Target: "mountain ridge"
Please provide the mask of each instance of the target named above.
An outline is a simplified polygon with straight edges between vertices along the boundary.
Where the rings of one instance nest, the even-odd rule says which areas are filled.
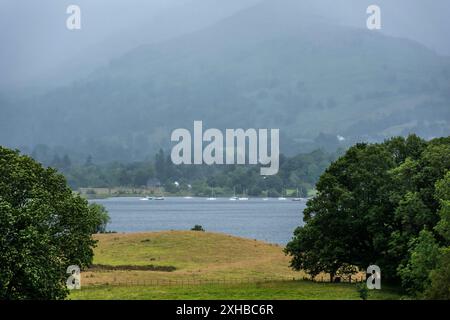
[[[394,38],[372,31],[334,24],[312,16],[276,6],[275,2],[265,2],[246,9],[207,28],[160,43],[140,46],[93,73],[85,80],[52,92],[28,104],[25,111],[33,114],[36,110],[53,115],[51,119],[39,119],[23,126],[32,140],[55,145],[69,143],[79,149],[99,155],[109,148],[131,153],[130,159],[142,158],[152,150],[170,145],[170,130],[181,127],[190,128],[194,120],[203,120],[208,127],[229,128],[280,128],[284,142],[284,149],[296,152],[321,145],[321,139],[332,140],[338,135],[343,136],[347,143],[362,140],[381,140],[392,134],[418,133],[425,137],[449,134],[449,100],[450,58],[440,56],[424,46],[410,40]],[[65,132],[56,138],[51,131],[63,127]],[[107,157],[114,157],[114,152],[107,152]],[[335,147],[343,144],[334,140]]]

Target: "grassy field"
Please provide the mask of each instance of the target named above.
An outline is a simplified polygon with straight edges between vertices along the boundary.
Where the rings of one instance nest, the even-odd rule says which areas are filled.
[[[82,272],[82,289],[74,291],[70,294],[69,299],[359,299],[354,284],[344,283],[340,284],[320,283],[300,280],[306,275],[289,269],[289,257],[285,256],[280,246],[249,239],[239,238],[223,234],[187,231],[171,231],[167,232],[125,234],[111,234],[95,235],[99,242],[95,250],[94,263],[103,267]],[[371,292],[370,299],[395,299],[400,297],[394,290],[384,289],[377,292]],[[148,271],[149,266],[157,270],[175,270],[173,271]]]
[[[134,299],[169,300],[183,299],[194,300],[208,299],[213,300],[227,299],[246,300],[352,300],[360,299],[356,291],[354,284],[343,284],[315,283],[303,280],[286,282],[282,281],[273,281],[265,283],[245,284],[218,284],[190,286],[102,286],[86,287],[71,294],[69,299],[111,299],[130,300]],[[393,289],[384,289],[379,291],[371,291],[369,294],[369,299],[374,300],[390,300],[399,299],[400,295]]]

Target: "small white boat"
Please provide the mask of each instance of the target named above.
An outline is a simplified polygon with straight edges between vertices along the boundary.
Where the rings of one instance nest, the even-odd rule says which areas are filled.
[[[286,193],[284,189],[282,190],[282,194],[279,198],[278,196],[278,200],[283,201],[287,200],[286,195],[285,197],[285,193]]]
[[[264,198],[261,200],[266,201],[270,200],[268,199],[270,198]]]
[[[246,201],[250,199],[246,196],[246,190],[244,190],[242,197],[239,197],[238,200],[241,201]]]
[[[144,197],[139,199],[142,201],[148,201],[154,199],[152,197],[148,196]]]
[[[211,191],[211,196],[208,198],[207,199],[208,201],[212,201],[216,200],[216,198],[214,194],[214,189],[212,186]]]
[[[234,195],[228,199],[231,201],[235,201],[239,199],[236,195],[235,188],[234,189]]]
[[[292,199],[292,201],[296,201],[297,202],[302,201],[302,198],[299,197],[299,191],[297,187],[297,196],[296,197]]]
[[[184,199],[192,199],[192,197],[191,196],[188,196],[184,197]]]
[[[160,200],[158,201],[165,200],[163,191],[161,187],[159,189],[159,196],[155,197],[154,196],[154,200]]]

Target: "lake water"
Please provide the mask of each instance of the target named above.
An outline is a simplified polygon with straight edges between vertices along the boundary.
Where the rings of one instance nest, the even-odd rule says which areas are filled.
[[[247,201],[231,201],[227,198],[218,198],[214,201],[209,201],[204,198],[196,198],[188,199],[173,197],[166,198],[162,201],[153,200],[143,201],[138,198],[121,198],[98,199],[92,201],[106,206],[112,220],[107,229],[119,232],[131,232],[177,230],[189,230],[196,224],[201,225],[207,231],[224,233],[242,237],[261,240],[272,243],[285,244],[292,238],[293,231],[297,226],[302,224],[303,209],[305,208],[305,201],[298,202],[289,200],[282,201],[275,199],[264,200],[255,198]]]

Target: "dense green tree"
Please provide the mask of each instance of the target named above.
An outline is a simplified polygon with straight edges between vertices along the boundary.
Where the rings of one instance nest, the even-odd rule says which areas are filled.
[[[95,228],[95,232],[98,233],[102,233],[106,232],[106,228],[107,224],[111,221],[110,217],[106,208],[102,205],[94,203],[90,203],[89,206],[90,213],[94,218]]]
[[[320,178],[317,185],[318,195],[307,203],[307,207],[304,212],[304,220],[307,226],[297,229],[294,238],[287,248],[286,252],[294,257],[292,261],[294,267],[301,268],[297,263],[301,257],[310,254],[319,257],[318,261],[322,271],[328,272],[333,276],[344,264],[350,264],[363,268],[377,261],[379,257],[376,253],[386,249],[386,239],[390,233],[385,224],[389,224],[389,212],[392,208],[392,204],[388,201],[380,201],[380,199],[388,199],[387,194],[386,182],[390,180],[388,172],[394,165],[391,155],[383,146],[377,145],[358,144],[348,150],[346,154],[331,165]],[[304,243],[304,231],[307,236],[312,236],[311,241]]]
[[[286,253],[292,256],[291,266],[296,269],[302,269],[313,275],[322,272],[328,272],[332,276],[345,266],[355,266],[363,270],[370,264],[378,264],[383,271],[383,280],[402,280],[403,287],[411,293],[422,293],[430,284],[430,271],[435,268],[439,259],[442,246],[448,246],[449,214],[448,194],[450,189],[448,180],[441,180],[450,171],[450,138],[439,138],[427,142],[413,135],[406,138],[397,137],[380,144],[358,144],[352,147],[341,157],[330,165],[321,176],[317,184],[317,195],[308,202],[304,214],[305,226],[298,227],[291,242],[287,245]]]
[[[437,267],[431,271],[430,276],[430,280],[431,284],[425,292],[424,298],[431,299],[450,300],[450,247],[441,249],[441,256],[438,258]]]
[[[442,237],[446,246],[450,246],[450,170],[444,178],[436,183],[436,197],[439,201],[441,206],[439,212],[440,220],[436,226],[435,229]]]
[[[440,254],[439,247],[432,233],[426,230],[422,230],[417,238],[410,241],[409,255],[410,257],[406,265],[399,265],[398,272],[402,282],[402,286],[406,291],[406,292],[412,296],[420,296],[430,285],[430,281],[429,277],[430,273],[436,266]]]
[[[425,293],[425,297],[429,299],[441,299],[450,300],[450,171],[448,171],[444,178],[436,183],[436,198],[440,201],[441,207],[439,213],[441,218],[435,229],[443,239],[444,247],[441,248],[441,254],[438,259],[436,268],[430,272],[429,280],[431,283]]]
[[[344,239],[339,239],[332,237],[328,237],[326,231],[331,231],[324,223],[323,219],[312,220],[306,226],[298,228],[294,233],[295,241],[291,241],[287,246],[285,250],[289,253],[294,253],[291,262],[291,267],[296,270],[304,270],[313,277],[317,276],[320,272],[325,272],[330,274],[330,281],[333,281],[339,270],[343,266],[342,262],[347,254],[347,247]],[[331,227],[333,230],[334,223]]]
[[[22,156],[18,152],[0,147],[0,299],[60,299],[65,297],[67,293],[65,284],[67,267],[74,264],[84,268],[92,262],[94,241],[91,236],[98,226],[98,220],[93,210],[89,209],[87,201],[73,194],[64,177],[51,168],[45,168],[27,156]]]
[[[192,229],[191,227],[191,231],[198,231],[203,232],[205,231],[201,225],[195,225]]]

